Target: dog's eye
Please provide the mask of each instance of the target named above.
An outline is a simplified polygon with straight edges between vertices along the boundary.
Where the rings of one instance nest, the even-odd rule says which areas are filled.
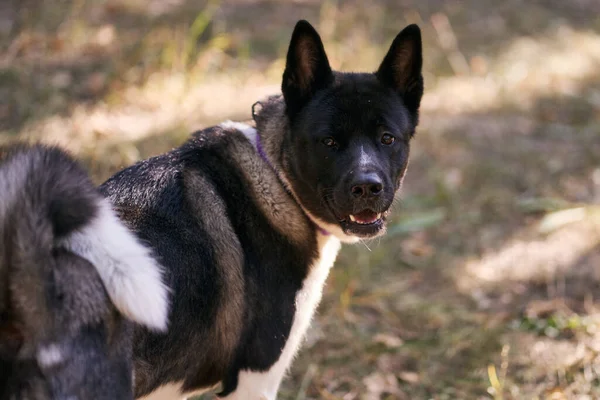
[[[382,143],[385,145],[390,145],[394,143],[395,139],[395,137],[388,133],[386,133],[382,135],[381,139],[381,143]]]
[[[337,144],[333,138],[329,137],[325,138],[322,141],[323,144],[329,147],[336,147],[337,145]]]

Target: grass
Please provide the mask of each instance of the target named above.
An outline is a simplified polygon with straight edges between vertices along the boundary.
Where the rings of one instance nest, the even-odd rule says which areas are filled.
[[[111,0],[54,2],[34,0],[0,6],[0,80],[0,139],[5,142],[20,139],[60,143],[80,156],[99,183],[123,166],[179,145],[192,130],[226,119],[249,119],[251,105],[263,96],[277,92],[287,43],[296,19],[307,18],[319,28],[333,67],[348,70],[374,70],[397,32],[407,23],[419,22],[424,32],[426,94],[407,179],[387,236],[372,242],[345,247],[329,279],[325,295],[306,342],[281,390],[280,399],[591,399],[600,397],[600,302],[600,225],[597,205],[600,200],[600,17],[596,2],[523,1],[403,2],[380,0],[365,8],[357,1],[297,2],[224,0],[220,2]]]

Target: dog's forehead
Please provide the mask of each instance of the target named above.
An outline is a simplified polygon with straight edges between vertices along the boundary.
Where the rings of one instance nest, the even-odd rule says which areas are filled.
[[[409,132],[411,118],[399,95],[379,82],[373,74],[352,74],[337,75],[335,83],[322,101],[327,106],[322,108],[331,122],[331,128],[349,133],[355,132],[360,134],[365,129],[371,130],[375,126],[383,126],[400,133]]]

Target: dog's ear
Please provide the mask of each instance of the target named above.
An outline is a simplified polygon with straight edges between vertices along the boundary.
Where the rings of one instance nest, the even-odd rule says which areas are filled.
[[[413,24],[408,26],[400,32],[394,40],[388,52],[376,73],[377,78],[383,83],[391,87],[401,95],[407,108],[414,114],[417,113],[423,93],[422,60],[422,42],[420,29],[417,25]]]
[[[295,27],[288,50],[285,70],[283,74],[282,91],[286,103],[288,115],[293,117],[310,99],[317,91],[326,87],[333,81],[333,75],[320,37],[316,30],[305,20],[300,20]]]

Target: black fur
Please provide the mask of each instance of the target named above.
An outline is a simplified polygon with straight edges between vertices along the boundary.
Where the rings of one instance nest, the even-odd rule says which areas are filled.
[[[166,269],[165,281],[173,293],[169,331],[166,335],[138,329],[135,336],[134,349],[136,368],[136,396],[145,395],[167,381],[184,381],[185,390],[214,385],[223,379],[223,395],[231,392],[237,385],[237,373],[242,369],[264,370],[269,368],[277,358],[291,326],[294,310],[294,295],[301,285],[315,252],[315,243],[310,242],[299,248],[273,229],[248,195],[248,189],[239,169],[228,156],[232,141],[244,140],[237,134],[215,127],[197,133],[182,147],[164,155],[146,160],[115,175],[100,188],[113,202],[123,218],[141,238],[152,245]],[[219,305],[222,272],[213,255],[211,234],[193,214],[191,205],[185,194],[185,174],[191,171],[202,176],[210,186],[203,188],[211,199],[225,201],[226,218],[234,229],[244,258],[243,269],[245,287],[243,321],[227,329],[240,330],[240,338],[229,358],[228,343],[215,342],[211,331],[213,319]],[[211,207],[208,200],[202,207]]]
[[[62,248],[59,243],[68,234],[90,223],[97,216],[97,204],[101,198],[85,171],[68,155],[55,147],[17,145],[0,149],[0,181],[3,191],[0,198],[0,399],[58,399],[75,398],[102,399],[131,399],[131,353],[130,344],[131,328],[113,307],[95,268],[86,260]],[[54,345],[59,350],[62,361],[49,367],[39,362],[39,351]]]
[[[381,65],[375,75],[383,83],[390,87],[394,88],[402,98],[404,103],[413,119],[412,123],[416,126],[418,122],[418,112],[424,89],[424,84],[421,72],[423,63],[422,56],[422,46],[421,35],[419,27],[413,24],[407,27],[397,35]]]
[[[376,74],[332,72],[318,35],[306,21],[299,21],[292,37],[282,87],[290,129],[282,148],[287,150],[286,157],[288,177],[296,183],[295,192],[304,206],[316,216],[330,224],[339,224],[347,234],[370,237],[383,231],[384,225],[359,226],[348,219],[350,214],[382,213],[384,218],[400,185],[408,163],[409,143],[418,122],[418,110],[423,92],[421,35],[417,25],[410,25],[397,35]],[[357,200],[354,188],[375,182],[383,189],[375,196],[362,196]],[[390,145],[382,144],[384,134],[391,134],[396,140]],[[334,145],[325,145],[329,139]]]
[[[317,231],[323,229],[300,209],[307,210],[321,221],[338,228],[346,238],[373,237],[384,232],[386,214],[404,175],[408,161],[409,145],[418,121],[418,109],[423,89],[420,33],[416,26],[408,27],[398,35],[376,75],[332,72],[318,33],[305,21],[300,21],[293,33],[282,83],[283,101],[273,97],[255,116],[259,136],[269,161],[263,160],[242,133],[232,128],[213,127],[196,133],[182,146],[168,153],[142,161],[116,174],[101,186],[103,193],[110,198],[121,217],[140,238],[150,244],[166,269],[165,283],[172,289],[170,325],[167,333],[154,333],[140,327],[134,332],[135,396],[145,395],[168,383],[183,381],[184,392],[223,382],[222,396],[236,391],[240,370],[266,371],[276,362],[288,338],[294,317],[296,296],[318,254]],[[257,190],[273,193],[281,190],[284,194],[273,207],[283,206],[299,212],[298,217],[289,215],[289,223],[268,217]],[[358,224],[350,218],[374,219],[379,212],[384,215],[370,224]],[[297,236],[283,234],[288,225],[298,227]]]
[[[286,68],[283,74],[282,85],[282,91],[285,95],[289,116],[295,116],[318,91],[333,83],[333,74],[320,37],[314,28],[306,21],[301,20],[297,24],[292,35],[286,59]]]

